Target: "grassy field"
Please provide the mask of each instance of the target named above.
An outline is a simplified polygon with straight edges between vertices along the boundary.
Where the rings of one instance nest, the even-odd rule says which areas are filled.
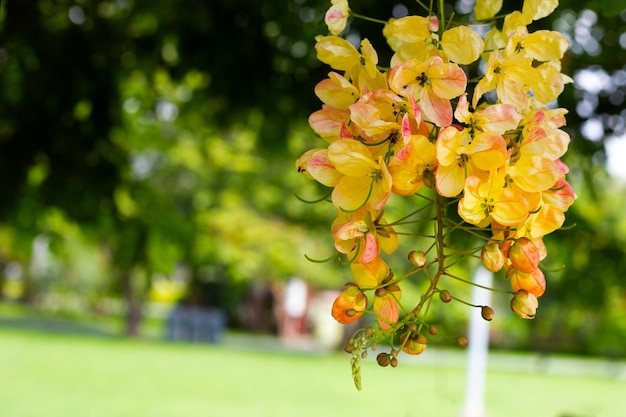
[[[348,356],[344,354],[313,355],[243,346],[249,338],[216,346],[175,344],[96,337],[74,336],[0,328],[0,417],[193,417],[197,416],[280,417],[424,416],[429,417],[459,416],[463,401],[465,371],[452,360],[446,365],[439,354],[436,366],[404,363],[397,368],[380,368],[369,360],[363,364],[363,389],[360,393],[352,386]],[[486,407],[490,417],[622,417],[626,415],[626,382],[624,375],[611,377],[570,375],[559,375],[549,372],[541,374],[508,370],[491,370],[487,379]],[[508,356],[495,361],[527,368],[528,358],[523,356]],[[425,353],[420,359],[429,363]]]

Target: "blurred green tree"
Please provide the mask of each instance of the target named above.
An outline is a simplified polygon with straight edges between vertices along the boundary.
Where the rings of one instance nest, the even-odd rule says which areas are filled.
[[[333,216],[329,206],[301,204],[292,194],[313,199],[326,191],[299,179],[293,169],[293,159],[317,141],[306,125],[308,115],[321,106],[312,89],[330,70],[315,59],[314,36],[327,32],[322,18],[330,2],[323,0],[256,1],[252,0],[153,2],[145,0],[38,0],[27,2],[8,0],[0,8],[0,194],[0,224],[8,237],[2,239],[2,262],[28,262],[35,236],[51,230],[46,220],[52,210],[59,210],[68,223],[80,225],[85,236],[110,251],[116,277],[112,285],[128,302],[128,333],[136,332],[141,307],[154,272],[170,273],[179,261],[199,271],[204,265],[223,264],[230,279],[278,279],[298,273],[324,286],[337,285],[340,272],[330,264],[310,266],[301,254],[325,258],[332,242],[316,235]],[[545,324],[531,331],[528,344],[560,343],[561,348],[603,353],[591,340],[603,335],[626,335],[626,323],[616,317],[624,312],[624,221],[621,215],[624,184],[605,174],[606,143],[623,139],[626,122],[625,13],[614,1],[562,1],[556,14],[534,24],[566,33],[572,45],[565,69],[578,83],[568,87],[559,105],[570,109],[568,123],[572,140],[567,160],[580,198],[568,214],[568,222],[577,226],[547,239],[551,253],[551,266],[567,265],[563,271],[548,273],[550,306],[543,302]],[[419,10],[417,2],[364,0],[351,3],[356,12],[381,18]],[[363,34],[379,33],[371,41],[380,50],[384,42],[378,25],[370,22],[351,21],[347,33],[353,41]],[[448,2],[450,10],[467,8],[471,1]],[[612,355],[621,352],[617,336],[611,336]],[[569,315],[563,304],[578,313]],[[389,56],[381,55],[380,62],[388,62]]]

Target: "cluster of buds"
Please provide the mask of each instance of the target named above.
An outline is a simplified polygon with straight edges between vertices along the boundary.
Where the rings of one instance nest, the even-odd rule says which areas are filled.
[[[500,28],[495,23],[502,1],[477,0],[471,25],[426,11],[425,16],[413,15],[381,22],[382,31],[393,54],[388,67],[379,65],[377,52],[368,39],[361,40],[359,50],[341,36],[350,17],[360,17],[350,10],[347,0],[333,0],[325,18],[331,35],[316,37],[317,58],[332,68],[327,78],[318,83],[314,91],[324,105],[309,117],[309,124],[328,146],[309,150],[296,161],[298,171],[330,188],[330,199],[338,215],[331,228],[335,249],[349,264],[353,277],[333,305],[332,316],[341,323],[352,323],[368,312],[376,317],[368,340],[400,340],[400,350],[417,355],[426,349],[427,314],[436,293],[444,303],[455,299],[441,285],[441,279],[451,275],[449,267],[459,262],[458,255],[480,257],[486,268],[495,272],[504,268],[512,288],[511,308],[522,318],[534,318],[538,297],[545,291],[545,279],[539,263],[547,254],[542,238],[564,225],[565,213],[576,197],[565,176],[569,168],[560,160],[569,145],[569,136],[564,130],[566,110],[552,106],[571,78],[561,73],[561,61],[569,43],[559,32],[541,30],[530,33],[527,25],[550,14],[557,6],[558,0],[525,0],[522,10],[507,14]],[[401,275],[393,272],[383,257],[398,250],[398,236],[432,238],[431,245],[409,252],[407,271]],[[401,305],[402,281],[422,273],[429,282],[416,307]],[[415,209],[395,222],[387,222],[382,213],[392,197],[413,199]],[[473,250],[455,250],[447,240],[455,230],[484,240]],[[429,222],[434,226],[432,234],[423,235],[413,230],[400,230]],[[484,319],[491,320],[495,312],[488,306],[481,306]],[[451,218],[445,208],[454,203],[460,220]],[[481,72],[475,79],[467,80],[470,69]],[[459,345],[468,344],[462,336]]]

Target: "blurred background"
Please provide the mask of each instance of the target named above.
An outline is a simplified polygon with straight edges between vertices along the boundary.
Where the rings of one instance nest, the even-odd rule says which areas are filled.
[[[335,349],[342,344],[344,330],[328,322],[330,304],[349,271],[333,263],[311,263],[304,255],[323,260],[333,252],[328,230],[335,214],[330,204],[305,204],[295,196],[313,200],[325,194],[321,186],[296,174],[295,159],[306,150],[324,145],[308,127],[307,116],[321,106],[312,89],[330,70],[315,58],[314,36],[328,33],[322,19],[330,3],[324,0],[196,0],[159,2],[143,0],[3,0],[0,11],[0,329],[28,329],[217,343],[244,335],[281,336],[295,347]],[[550,29],[563,33],[571,43],[562,70],[576,81],[560,96],[558,106],[569,109],[567,130],[572,139],[566,161],[578,199],[567,214],[566,227],[547,237],[548,286],[535,321],[522,321],[508,312],[508,299],[495,300],[496,317],[491,325],[491,348],[513,351],[591,356],[620,361],[626,357],[626,34],[626,11],[619,1],[560,0],[559,8],[550,16],[532,24],[531,30]],[[396,0],[356,0],[350,5],[357,13],[383,19],[421,12],[416,2]],[[351,41],[367,36],[379,52],[380,62],[389,62],[380,25],[354,20],[346,32]],[[454,334],[464,331],[469,310],[449,308],[447,329]],[[451,12],[468,13],[473,0],[446,2]],[[286,298],[305,300],[306,309],[292,308]],[[510,10],[521,8],[522,1],[506,1]],[[453,339],[432,340],[444,348]]]

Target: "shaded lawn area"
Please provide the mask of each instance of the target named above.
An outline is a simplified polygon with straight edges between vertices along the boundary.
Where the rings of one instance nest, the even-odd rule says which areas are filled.
[[[49,417],[166,417],[217,416],[292,417],[307,416],[342,417],[383,415],[403,416],[458,416],[463,403],[465,374],[461,366],[427,366],[401,362],[398,368],[380,368],[370,360],[363,363],[363,389],[360,393],[352,386],[348,355],[338,353],[319,355],[259,351],[250,346],[176,344],[55,334],[0,328],[0,417],[44,416]],[[571,376],[504,371],[490,371],[487,382],[487,408],[490,417],[623,417],[626,409],[626,380],[618,378]],[[515,355],[506,360],[515,362]],[[427,361],[428,350],[422,357]]]

